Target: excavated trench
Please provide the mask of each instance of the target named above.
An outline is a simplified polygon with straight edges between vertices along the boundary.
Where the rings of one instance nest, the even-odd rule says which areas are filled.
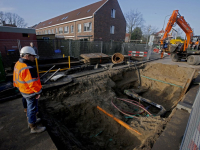
[[[128,150],[137,149],[150,149],[156,140],[162,132],[170,119],[170,115],[173,109],[174,105],[178,102],[187,80],[189,79],[193,70],[189,68],[184,68],[173,65],[155,64],[149,64],[145,65],[139,66],[141,81],[141,86],[140,84],[139,75],[135,67],[108,70],[104,72],[74,79],[74,82],[59,88],[49,90],[45,92],[40,102],[40,111],[47,129],[58,149],[118,149]],[[124,90],[130,90],[130,89],[136,93],[141,97],[154,102],[153,105],[136,99],[131,96],[124,93]],[[161,114],[157,114],[160,112],[160,105],[167,110]],[[102,108],[104,112],[96,108],[98,107]],[[125,101],[129,98],[129,102]],[[117,119],[121,119],[120,123]],[[137,106],[142,106],[143,109]],[[133,105],[130,101],[135,103]]]

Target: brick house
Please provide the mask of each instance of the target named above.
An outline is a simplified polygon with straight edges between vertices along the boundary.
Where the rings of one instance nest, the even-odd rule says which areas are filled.
[[[41,22],[35,27],[37,36],[38,35],[43,35],[48,36],[48,34],[55,34],[55,38],[60,38],[78,40],[84,40],[95,41],[93,40],[100,41],[98,40],[105,41],[124,41],[124,39],[126,31],[126,23],[125,19],[118,2],[117,0],[102,0],[100,1],[81,8],[75,10],[56,17],[45,21]]]

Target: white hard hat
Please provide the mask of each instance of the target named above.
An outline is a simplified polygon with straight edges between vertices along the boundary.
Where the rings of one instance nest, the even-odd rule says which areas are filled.
[[[22,48],[20,52],[20,55],[25,54],[29,54],[37,56],[36,55],[38,54],[36,54],[34,49],[33,48],[29,46],[26,46]]]

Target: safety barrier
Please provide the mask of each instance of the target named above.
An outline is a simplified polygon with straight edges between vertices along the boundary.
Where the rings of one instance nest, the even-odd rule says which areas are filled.
[[[132,56],[143,57],[147,57],[148,52],[138,51],[129,51],[129,54],[127,55]]]
[[[200,88],[199,90],[194,103],[192,109],[188,122],[185,132],[180,149],[181,150],[199,150],[200,148]]]

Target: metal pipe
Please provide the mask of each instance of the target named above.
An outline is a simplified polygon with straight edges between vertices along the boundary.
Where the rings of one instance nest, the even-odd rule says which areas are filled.
[[[138,74],[139,85],[138,88],[142,87],[141,86],[141,79],[140,72],[137,66],[136,67],[136,62],[134,63],[136,70],[137,68]]]
[[[166,110],[163,106],[151,101],[151,100],[144,98],[140,96],[132,90],[124,90],[124,92],[125,94],[134,98],[140,101],[142,101],[151,105],[159,109],[160,109],[160,113],[159,111],[157,115],[161,115],[165,113],[166,111]]]
[[[64,68],[62,69],[59,70],[62,71],[70,69],[71,68]],[[41,71],[38,73],[44,73],[48,71],[46,71]],[[48,72],[53,72],[58,70],[51,70]]]
[[[68,56],[69,69],[70,69],[71,66],[70,61],[70,56]]]
[[[41,78],[44,76],[51,70],[55,67],[55,65],[53,66],[40,77]]]
[[[50,76],[44,83],[44,84],[50,80],[60,69],[60,68]]]
[[[35,58],[36,65],[38,76],[39,74],[39,70],[37,58]]]

